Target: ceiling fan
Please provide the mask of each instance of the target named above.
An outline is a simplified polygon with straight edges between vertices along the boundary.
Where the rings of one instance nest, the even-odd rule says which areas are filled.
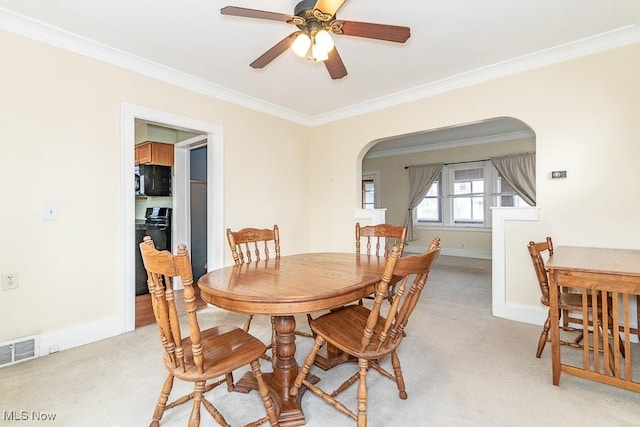
[[[297,26],[299,30],[293,32],[264,53],[249,65],[254,68],[263,68],[285,51],[290,48],[299,56],[318,62],[323,61],[332,79],[340,79],[347,75],[346,69],[332,39],[331,34],[361,37],[403,43],[410,37],[410,27],[342,20],[337,20],[336,13],[347,0],[302,0],[295,6],[293,15],[251,9],[232,6],[227,6],[221,9],[221,14],[245,17],[280,21]]]

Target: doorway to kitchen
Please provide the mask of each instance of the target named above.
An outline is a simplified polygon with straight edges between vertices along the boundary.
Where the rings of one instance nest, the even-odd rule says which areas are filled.
[[[136,131],[136,198],[135,202],[136,218],[136,235],[134,247],[136,266],[135,327],[146,325],[155,321],[151,306],[147,280],[147,275],[138,246],[145,236],[151,236],[157,250],[166,250],[176,253],[178,243],[185,243],[189,250],[195,283],[207,270],[207,136],[137,120]],[[166,182],[156,185],[153,174],[145,172],[149,169],[154,170],[165,170]],[[182,285],[178,278],[174,278],[171,285],[177,291],[177,300],[180,301]],[[162,195],[157,188],[167,188]],[[186,308],[178,305],[179,313]],[[203,302],[199,307],[207,306]]]
[[[121,112],[122,130],[121,160],[122,170],[121,188],[123,260],[122,303],[122,332],[132,331],[135,327],[135,201],[134,164],[135,128],[137,121],[198,134],[199,142],[192,139],[176,145],[173,191],[173,207],[172,222],[174,223],[172,241],[191,244],[191,210],[188,204],[191,197],[191,177],[188,175],[191,151],[206,145],[206,178],[207,184],[204,195],[206,202],[205,222],[206,226],[206,268],[210,269],[222,266],[224,245],[223,210],[223,154],[222,127],[217,124],[123,103]]]

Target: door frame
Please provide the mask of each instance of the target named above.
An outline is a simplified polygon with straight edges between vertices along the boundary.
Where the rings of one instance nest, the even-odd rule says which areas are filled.
[[[202,134],[174,144],[174,173],[172,186],[173,190],[172,235],[172,252],[176,252],[178,243],[184,243],[192,251],[191,238],[191,211],[190,188],[191,167],[190,166],[190,151],[193,149],[207,146],[207,134]],[[176,277],[172,282],[174,289],[181,289],[183,288],[180,278]],[[207,163],[209,157],[207,149]],[[209,169],[208,164],[207,167],[207,176]]]
[[[221,125],[213,123],[122,102],[121,109],[121,221],[122,261],[123,271],[121,292],[122,292],[121,309],[122,333],[135,330],[135,202],[134,173],[135,120],[138,119],[159,125],[192,132],[206,134],[208,148],[207,153],[207,262],[209,271],[223,266],[224,234],[223,202],[224,198],[223,167],[223,134]],[[177,196],[185,190],[174,187],[176,199],[184,200],[184,196]],[[177,151],[186,156],[187,150],[182,148]],[[188,172],[182,167],[182,174]]]

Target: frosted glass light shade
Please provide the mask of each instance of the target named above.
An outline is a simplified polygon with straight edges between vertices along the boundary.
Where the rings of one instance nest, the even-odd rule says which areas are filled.
[[[315,38],[315,44],[319,50],[327,54],[334,48],[334,42],[329,32],[325,30],[321,30],[316,33]]]
[[[308,35],[304,33],[300,33],[296,38],[292,44],[291,48],[296,55],[300,57],[305,57],[311,45],[311,40]]]
[[[324,51],[318,47],[319,46],[315,43],[311,46],[312,52],[312,59],[317,62],[324,61],[328,59],[328,51]]]

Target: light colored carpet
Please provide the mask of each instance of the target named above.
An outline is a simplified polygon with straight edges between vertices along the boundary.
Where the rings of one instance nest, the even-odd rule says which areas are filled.
[[[398,398],[395,384],[372,371],[369,376],[369,427],[407,426],[585,426],[640,426],[640,394],[566,375],[562,376],[559,388],[551,384],[550,344],[540,359],[534,358],[540,327],[491,317],[491,266],[489,261],[441,256],[436,263],[421,301],[407,329],[407,335],[399,351],[409,397],[405,402]],[[161,351],[156,325],[149,325],[127,334],[0,369],[0,425],[49,425],[79,427],[147,426],[166,373],[161,360]],[[258,394],[227,393],[223,386],[209,393],[209,397],[233,426],[241,426],[264,415],[264,411]],[[314,395],[307,393],[302,400],[308,426],[355,426],[354,422],[327,405]],[[346,364],[325,372],[315,367],[312,372],[322,378],[321,383],[330,390],[356,370],[356,364]],[[198,314],[203,326],[224,323],[242,324],[245,316],[208,308]],[[35,411],[55,414],[55,422],[7,421],[4,415],[10,411]],[[188,404],[166,413],[161,426],[185,426],[190,408]],[[251,333],[268,341],[270,322],[265,315],[255,318]],[[297,358],[300,363],[312,344],[311,339],[297,338]],[[342,397],[344,403],[354,409],[356,388],[352,387]],[[201,426],[218,425],[203,412]],[[176,380],[175,388],[186,393],[192,388]],[[300,315],[297,327],[304,329],[307,320]],[[263,363],[263,371],[270,371],[269,363]],[[568,347],[564,352],[581,353]],[[634,366],[640,372],[640,366],[635,358]],[[244,370],[234,373],[237,380]]]

